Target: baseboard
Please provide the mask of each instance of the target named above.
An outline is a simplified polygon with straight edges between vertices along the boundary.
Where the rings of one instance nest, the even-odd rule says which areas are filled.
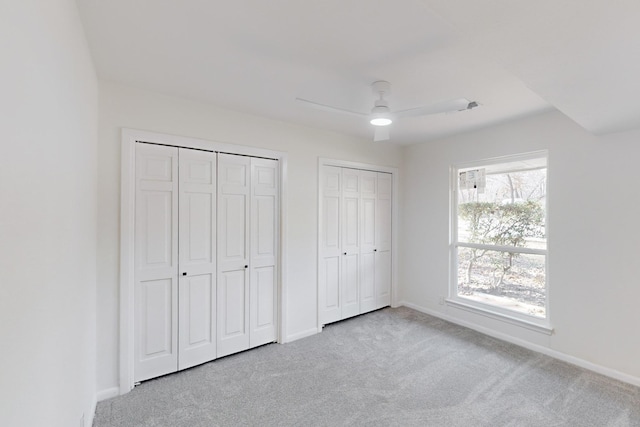
[[[97,395],[94,395],[94,396],[91,403],[91,407],[87,418],[85,416],[84,427],[89,427],[93,426],[93,423],[96,411],[97,403]]]
[[[98,402],[106,400],[115,397],[119,395],[119,388],[117,387],[113,387],[99,391],[96,393],[97,401]]]
[[[287,343],[291,342],[310,336],[314,335],[318,333],[318,329],[315,327],[304,331],[293,334],[287,336],[285,341],[283,342]]]
[[[465,321],[456,318],[409,302],[401,302],[398,304],[415,310],[441,319],[453,323],[472,329],[484,334],[531,350],[600,374],[632,385],[640,387],[640,377],[627,374],[614,369],[590,362],[583,359],[523,340]]]

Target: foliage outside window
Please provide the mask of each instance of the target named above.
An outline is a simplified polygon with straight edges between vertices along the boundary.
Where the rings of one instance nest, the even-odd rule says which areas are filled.
[[[502,314],[541,321],[547,318],[546,258],[547,254],[546,227],[546,184],[547,166],[546,155],[538,153],[532,156],[519,156],[467,167],[455,169],[455,193],[453,219],[453,255],[454,299]]]

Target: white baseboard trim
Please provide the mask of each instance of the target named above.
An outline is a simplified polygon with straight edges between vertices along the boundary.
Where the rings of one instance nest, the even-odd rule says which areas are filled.
[[[97,401],[98,402],[106,400],[120,395],[118,387],[113,387],[99,391],[96,393]]]
[[[633,376],[614,369],[593,363],[577,357],[573,356],[517,338],[465,321],[456,318],[448,315],[425,308],[409,302],[401,302],[398,304],[415,310],[477,331],[484,334],[528,349],[577,366],[611,378],[640,387],[640,377]]]
[[[315,327],[304,331],[293,334],[287,336],[284,342],[285,343],[293,342],[293,341],[317,334],[319,329]]]
[[[98,400],[97,399],[97,395],[94,395],[94,396],[91,403],[91,407],[88,416],[85,416],[84,425],[84,427],[89,427],[93,426],[93,423],[96,411],[97,404]]]

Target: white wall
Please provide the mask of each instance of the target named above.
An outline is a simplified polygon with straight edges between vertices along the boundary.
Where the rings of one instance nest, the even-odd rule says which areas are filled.
[[[98,327],[98,389],[102,398],[115,392],[118,384],[118,306],[120,171],[120,128],[125,127],[288,152],[288,174],[287,271],[287,339],[292,339],[317,330],[317,288],[316,271],[317,257],[317,174],[318,156],[388,166],[399,166],[402,155],[399,148],[327,132],[288,124],[222,109],[191,101],[138,90],[108,82],[100,82],[100,95],[98,167],[99,178],[98,291],[97,323]]]
[[[639,384],[640,378],[640,335],[637,330],[640,320],[640,294],[638,260],[640,236],[640,202],[636,188],[638,161],[640,157],[640,131],[597,137],[589,134],[557,111],[531,118],[430,143],[410,147],[404,152],[403,187],[404,204],[401,214],[401,299],[416,307],[528,343],[604,367],[621,378]],[[555,333],[548,336],[437,303],[439,298],[448,294],[449,168],[451,164],[537,150],[549,149],[548,190],[548,233],[548,271],[550,314]]]
[[[86,425],[90,425],[95,396],[95,320],[97,165],[97,81],[74,0],[21,0],[0,2],[0,143],[2,147],[0,158],[0,336],[0,426],[79,426],[84,414]]]

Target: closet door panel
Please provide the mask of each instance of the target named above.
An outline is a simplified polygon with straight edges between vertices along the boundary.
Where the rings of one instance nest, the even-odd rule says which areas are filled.
[[[377,309],[375,289],[375,252],[365,253],[360,255],[360,301],[361,313],[363,313]]]
[[[180,348],[178,369],[185,369],[212,360],[216,358],[216,348],[215,309],[216,297],[215,276],[211,274],[203,274],[180,278],[179,307],[179,344]]]
[[[322,235],[323,241],[323,248],[326,252],[334,255],[338,253],[341,247],[340,236],[340,223],[341,203],[339,195],[327,194],[325,193],[323,200],[323,209],[322,216],[324,221],[325,221]]]
[[[352,317],[360,313],[358,282],[359,272],[359,260],[360,258],[358,254],[345,255],[342,260],[343,268],[343,278],[342,297],[343,301],[342,314],[342,318]]]
[[[249,327],[249,229],[250,225],[249,214],[250,188],[250,158],[226,154],[218,154],[218,252],[217,345],[217,357],[248,349],[250,336]]]
[[[174,239],[173,233],[174,221],[173,203],[174,199],[173,187],[164,184],[158,185],[149,184],[138,190],[138,225],[143,228],[143,235],[139,236],[137,258],[137,267],[139,271],[157,271],[164,268],[172,269],[175,263],[173,247]]]
[[[319,268],[321,286],[320,299],[320,303],[323,310],[321,320],[323,324],[340,320],[341,316],[340,303],[341,298],[340,294],[341,268],[342,256],[336,256],[334,257],[324,257],[321,261]]]
[[[179,344],[178,369],[183,369],[215,359],[216,355],[216,255],[216,153],[180,148],[179,153],[179,255],[180,259],[179,276]]]
[[[278,162],[274,160],[251,158],[251,200],[250,207],[251,224],[250,233],[251,238],[250,281],[250,348],[276,341],[277,307],[277,271],[276,267],[278,252],[278,206],[279,188]]]
[[[134,381],[140,381],[176,371],[178,356],[178,323],[177,314],[178,292],[178,252],[177,248],[178,232],[178,149],[146,144],[136,144],[136,157],[135,253],[134,274]]]
[[[360,234],[359,230],[360,212],[360,203],[358,194],[347,194],[343,196],[343,207],[344,211],[343,222],[343,250],[350,252],[357,252],[359,249],[359,238]]]
[[[361,249],[366,252],[372,251],[376,246],[376,230],[375,226],[376,220],[376,200],[375,194],[372,196],[362,197],[362,236]]]
[[[318,284],[319,310],[320,323],[324,324],[336,321],[341,319],[341,290],[340,286],[342,270],[341,231],[342,201],[341,197],[342,185],[342,172],[341,168],[330,166],[324,166],[321,172],[321,189],[322,193],[321,206],[320,255]]]
[[[360,254],[360,312],[363,313],[376,309],[375,286],[375,259],[374,255],[376,248],[377,239],[376,232],[377,173],[369,171],[360,171],[361,187],[361,210],[360,225],[361,229]]]
[[[250,325],[251,329],[250,338],[250,347],[254,347],[276,341],[276,309],[277,305],[276,294],[276,272],[274,266],[266,266],[252,269],[251,282],[250,304],[251,308],[250,315]]]
[[[392,193],[392,175],[387,173],[378,173],[378,187],[377,208],[376,231],[378,242],[376,256],[376,304],[377,308],[385,307],[391,304],[391,293],[392,261],[391,249],[392,245]]]
[[[142,281],[140,285],[140,306],[141,310],[139,319],[141,324],[142,329],[146,332],[142,345],[143,348],[142,355],[144,359],[154,358],[161,355],[171,354],[172,348],[172,312],[173,306],[172,302],[174,299],[172,293],[173,287],[171,279],[154,280]]]
[[[391,251],[384,251],[382,252],[376,252],[376,269],[375,273],[376,281],[376,302],[377,308],[382,308],[391,304]]]
[[[255,194],[252,203],[252,228],[251,233],[253,242],[252,247],[253,249],[252,258],[254,262],[258,262],[262,264],[271,265],[275,263],[276,255],[276,214],[277,204],[276,195]]]
[[[342,169],[342,175],[344,183],[343,187],[342,196],[343,215],[342,216],[342,249],[343,253],[342,264],[342,274],[341,289],[342,299],[341,318],[351,317],[360,313],[359,294],[359,274],[360,252],[360,218],[361,214],[360,207],[360,178],[359,171],[350,169]]]
[[[221,261],[224,266],[237,265],[241,264],[247,260],[246,236],[246,225],[247,219],[246,215],[247,203],[247,196],[243,194],[237,195],[229,194],[221,195],[220,204],[222,209],[221,216],[226,226],[220,234],[222,254]]]
[[[392,219],[392,193],[392,175],[388,173],[378,173],[378,182],[377,213],[376,226],[378,251],[390,251],[392,246],[392,237],[391,233]]]
[[[222,330],[221,339],[225,343],[227,348],[234,348],[236,352],[241,350],[244,346],[233,347],[234,338],[248,337],[246,325],[246,317],[245,300],[247,300],[246,287],[246,277],[245,270],[228,271],[222,275],[220,286],[220,301],[218,314],[221,319]],[[223,349],[223,353],[228,350]],[[248,340],[246,346],[248,349]]]

